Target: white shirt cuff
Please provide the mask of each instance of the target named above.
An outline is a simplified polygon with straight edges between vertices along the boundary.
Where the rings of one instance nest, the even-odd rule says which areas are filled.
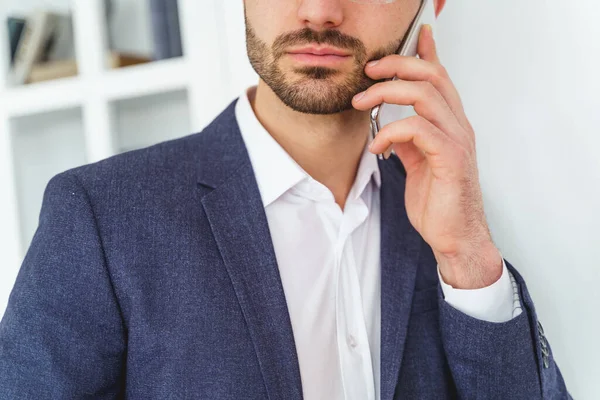
[[[518,286],[512,275],[507,268],[503,257],[503,269],[501,277],[495,282],[489,286],[478,289],[456,289],[444,282],[438,265],[437,269],[439,278],[444,295],[445,301],[458,310],[474,318],[490,322],[506,322],[519,315],[522,311],[519,298]]]

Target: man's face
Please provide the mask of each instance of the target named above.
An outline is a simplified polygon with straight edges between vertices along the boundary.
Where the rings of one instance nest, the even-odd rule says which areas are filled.
[[[418,10],[421,0],[399,0],[391,3],[347,0],[244,0],[248,55],[253,68],[261,78],[285,104],[296,111],[313,114],[333,114],[352,108],[351,97],[376,83],[363,72],[367,62],[396,52]],[[339,55],[316,56],[305,53],[311,49],[333,48],[343,54]]]

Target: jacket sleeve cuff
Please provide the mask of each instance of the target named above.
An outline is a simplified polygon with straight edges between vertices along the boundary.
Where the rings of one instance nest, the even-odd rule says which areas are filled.
[[[437,271],[445,301],[456,309],[474,318],[485,321],[492,322],[506,322],[519,315],[522,311],[519,298],[518,288],[513,276],[507,268],[503,258],[503,270],[500,278],[495,282],[489,286],[478,289],[457,289],[444,282],[438,266]]]

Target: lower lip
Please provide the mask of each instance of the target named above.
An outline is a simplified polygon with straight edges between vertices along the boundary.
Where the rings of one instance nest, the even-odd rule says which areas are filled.
[[[315,65],[324,66],[322,65],[332,66],[337,65],[345,61],[350,58],[350,56],[326,55],[317,55],[309,53],[289,53],[290,57],[296,61],[306,64],[311,65]]]

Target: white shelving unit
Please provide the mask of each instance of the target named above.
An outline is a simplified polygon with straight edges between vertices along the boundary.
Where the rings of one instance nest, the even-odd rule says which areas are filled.
[[[97,161],[121,152],[201,130],[240,92],[241,87],[252,83],[255,78],[245,58],[245,51],[242,4],[223,5],[222,0],[179,0],[180,22],[184,53],[183,57],[113,70],[107,69],[104,62],[107,51],[107,27],[103,0],[71,0],[70,10],[74,21],[75,49],[80,76],[10,88],[7,81],[8,59],[8,42],[5,29],[0,30],[0,144],[0,251],[2,255],[3,277],[16,275],[35,229],[44,189],[50,177],[68,168]],[[159,130],[171,125],[153,123],[160,116],[178,122],[176,131],[130,132],[140,119]],[[0,293],[8,293],[15,280],[6,279],[0,285]],[[0,316],[4,310],[4,299],[0,299]],[[233,80],[229,79],[235,68],[238,72]],[[4,10],[0,10],[0,17],[5,20]]]

